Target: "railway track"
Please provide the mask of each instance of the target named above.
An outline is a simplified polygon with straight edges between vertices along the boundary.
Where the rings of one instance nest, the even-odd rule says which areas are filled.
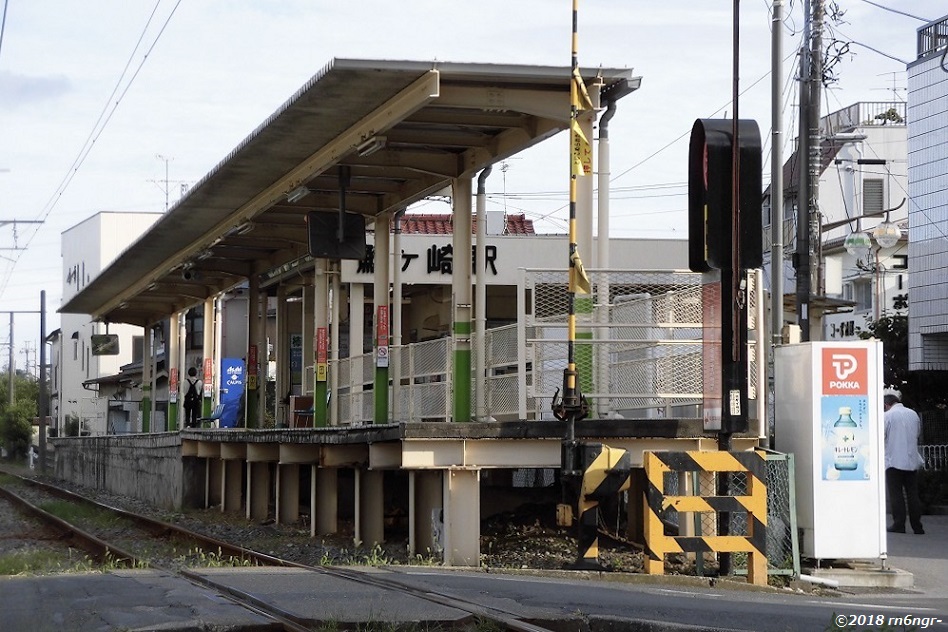
[[[60,487],[4,471],[5,477],[0,483],[0,495],[41,521],[98,560],[107,560],[113,565],[164,570],[216,591],[248,609],[280,623],[285,630],[313,630],[313,621],[302,619],[249,593],[216,581],[199,570],[203,567],[233,567],[252,566],[289,567],[323,574],[390,593],[393,597],[407,595],[467,613],[477,620],[520,632],[548,632],[549,629],[521,619],[516,613],[428,589],[419,589],[398,581],[395,577],[348,568],[325,566],[312,566],[280,558],[208,536],[167,522],[101,503]]]

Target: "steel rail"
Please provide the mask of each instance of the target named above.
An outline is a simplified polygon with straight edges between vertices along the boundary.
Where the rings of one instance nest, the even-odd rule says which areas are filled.
[[[321,573],[362,584],[406,594],[492,621],[517,632],[552,632],[547,628],[523,620],[515,613],[491,606],[487,606],[455,596],[427,589],[416,588],[356,570],[322,566],[317,567],[277,557],[227,542],[163,521],[99,502],[63,488],[0,469],[4,472],[31,486],[37,487],[51,494],[65,499],[88,504],[106,511],[113,512],[156,533],[173,534],[196,541],[210,548],[219,549],[220,553],[251,561],[263,566],[291,567]],[[242,605],[263,609],[266,615],[279,620],[283,625],[295,629],[308,630],[308,622],[291,613],[267,603],[250,594],[210,579],[192,570],[176,570],[164,569],[182,576],[189,580],[225,593]],[[97,539],[54,516],[49,515],[51,519],[64,525],[68,529],[82,533],[90,538]],[[122,551],[122,556],[132,560],[137,560],[136,556]],[[102,542],[114,552],[118,549]]]

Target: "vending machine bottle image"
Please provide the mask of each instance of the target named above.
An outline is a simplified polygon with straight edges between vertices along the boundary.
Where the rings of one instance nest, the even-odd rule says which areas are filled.
[[[837,470],[844,471],[856,470],[858,464],[857,459],[859,452],[859,447],[856,435],[857,424],[852,420],[852,408],[848,407],[839,407],[839,416],[833,426],[833,431],[835,443],[834,448],[834,466]]]

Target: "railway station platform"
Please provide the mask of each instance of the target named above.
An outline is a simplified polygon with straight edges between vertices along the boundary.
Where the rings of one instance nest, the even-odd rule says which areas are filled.
[[[175,433],[52,439],[55,455],[54,476],[87,487],[135,497],[167,509],[220,507],[222,512],[244,513],[248,520],[295,524],[308,515],[311,536],[337,533],[341,513],[353,520],[355,541],[368,545],[386,542],[386,514],[394,507],[407,519],[408,553],[440,550],[446,566],[478,566],[480,558],[480,523],[484,504],[496,511],[503,498],[517,503],[516,497],[529,492],[530,484],[517,485],[515,478],[535,480],[536,473],[560,468],[564,423],[528,420],[523,422],[415,423],[296,429],[190,429]],[[703,431],[700,419],[655,419],[651,420],[586,420],[576,425],[576,439],[628,450],[633,468],[641,468],[644,450],[715,450],[717,433]],[[753,449],[760,441],[753,432],[733,436],[734,450]],[[640,505],[630,502],[630,524],[642,524]],[[482,490],[490,487],[490,497],[482,498]]]

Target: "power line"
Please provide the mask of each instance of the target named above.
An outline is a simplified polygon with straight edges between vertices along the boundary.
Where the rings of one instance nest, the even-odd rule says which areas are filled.
[[[177,0],[148,49],[144,54],[138,66],[115,101],[112,101],[122,84],[134,57],[142,43],[162,0],[157,1],[121,74],[106,102],[97,120],[67,172],[37,217],[41,221],[45,221],[52,212],[88,156],[98,139],[104,131],[162,35],[181,2]],[[23,252],[14,259],[0,287],[0,297],[3,294]],[[28,248],[39,231],[37,228],[27,239],[24,250]]]
[[[4,6],[3,11],[2,20],[0,20],[0,52],[2,52],[2,47],[3,39],[5,31],[5,25],[8,6],[9,0],[4,0]]]
[[[926,23],[934,21],[929,19],[924,18],[902,11],[889,7],[882,5],[871,0],[862,0],[863,2],[890,12],[898,14],[915,19],[919,20]]]
[[[854,40],[849,39],[849,43],[855,45],[860,46],[885,57],[903,64],[908,65],[910,62],[900,58],[894,56],[879,50],[873,47]],[[845,35],[845,34],[840,31],[841,34]]]

